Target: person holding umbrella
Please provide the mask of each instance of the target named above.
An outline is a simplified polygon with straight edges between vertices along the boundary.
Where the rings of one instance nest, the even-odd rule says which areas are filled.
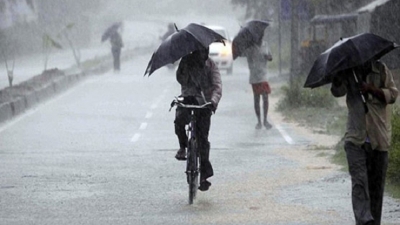
[[[211,184],[207,179],[213,175],[213,169],[209,159],[210,145],[208,138],[211,122],[211,118],[212,112],[215,112],[222,95],[222,84],[219,70],[215,63],[208,57],[209,51],[208,47],[200,50],[197,50],[182,58],[179,64],[176,74],[176,78],[181,87],[181,96],[184,97],[196,96],[193,100],[192,104],[204,104],[211,101],[212,105],[210,109],[200,110],[197,118],[198,130],[198,146],[200,150],[201,157],[200,168],[200,184],[199,189],[203,191],[208,190]],[[180,147],[175,157],[179,160],[186,160],[187,135],[186,134],[185,125],[189,123],[190,119],[190,110],[184,108],[178,107],[176,108],[175,127],[175,132],[178,138]]]
[[[224,37],[212,30],[204,26],[194,23],[192,23],[182,29],[178,30],[163,41],[159,47],[153,54],[145,71],[149,76],[158,69],[166,65],[174,63],[181,59],[176,74],[176,78],[181,87],[181,96],[190,104],[203,104],[207,102],[211,102],[211,107],[200,111],[196,118],[198,126],[197,129],[197,142],[200,153],[200,184],[199,189],[206,192],[212,184],[207,179],[213,175],[213,169],[209,159],[210,145],[208,138],[211,121],[212,112],[215,113],[222,95],[222,87],[221,76],[218,68],[214,62],[208,57],[209,51],[209,45],[214,42],[223,42]],[[177,107],[174,123],[176,133],[180,147],[175,156],[179,160],[186,160],[186,155],[187,139],[185,125],[189,123],[190,119],[190,113],[188,109]]]
[[[103,42],[110,38],[111,50],[113,58],[113,62],[114,72],[119,72],[120,70],[120,61],[121,49],[124,46],[121,35],[119,34],[118,29],[122,26],[122,22],[117,22],[108,27],[103,34],[101,40]]]
[[[160,40],[164,41],[165,40],[176,31],[175,27],[173,23],[168,23],[167,30],[164,34],[164,35],[160,37]]]
[[[124,45],[123,44],[122,38],[118,31],[115,31],[110,37],[111,49],[113,57],[113,63],[115,73],[120,71],[120,61],[121,49],[122,49]]]
[[[391,140],[391,119],[390,115],[391,111],[389,105],[394,103],[398,95],[398,91],[393,80],[393,76],[385,64],[377,60],[370,60],[365,63],[355,68],[354,72],[360,76],[361,85],[357,84],[351,75],[354,71],[349,70],[341,72],[340,76],[335,76],[331,88],[331,93],[336,97],[340,97],[346,95],[346,99],[348,110],[348,115],[347,130],[345,136],[345,149],[352,182],[352,199],[353,209],[357,224],[370,224],[379,225],[381,220],[382,206],[386,173],[388,165],[388,152]],[[365,113],[364,104],[360,95],[360,90],[365,99],[368,113]],[[346,72],[351,74],[346,76]]]
[[[346,95],[346,102],[348,110],[347,127],[344,139],[347,159],[352,186],[352,201],[353,211],[357,225],[380,225],[386,173],[388,165],[388,152],[391,141],[391,105],[396,101],[398,94],[391,72],[384,63],[379,60],[382,56],[396,48],[396,44],[372,33],[364,33],[352,37],[341,39],[317,58],[306,80],[305,87],[315,88],[331,82],[331,92],[334,97],[341,97]]]
[[[233,40],[232,48],[234,60],[239,56],[243,56],[247,58],[248,65],[250,73],[249,78],[249,82],[252,86],[254,102],[254,107],[258,122],[255,128],[257,129],[261,129],[263,124],[266,129],[271,129],[272,125],[267,120],[269,105],[268,95],[271,93],[271,89],[267,80],[267,61],[272,61],[272,56],[268,48],[266,41],[263,40],[265,28],[270,24],[268,22],[257,20],[252,20],[245,25],[239,32]],[[261,95],[263,100],[263,121],[261,121],[261,116],[260,103]]]

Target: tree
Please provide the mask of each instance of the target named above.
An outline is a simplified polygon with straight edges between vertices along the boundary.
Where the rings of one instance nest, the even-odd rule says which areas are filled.
[[[60,44],[51,37],[48,33],[44,33],[42,37],[43,43],[42,48],[43,46],[44,62],[44,70],[47,70],[47,65],[49,56],[51,52],[51,49],[54,48],[58,49],[62,49],[62,48],[61,44]]]
[[[69,23],[63,28],[57,36],[57,37],[61,38],[65,38],[67,40],[68,44],[71,49],[76,63],[79,68],[80,66],[80,57],[81,57],[79,49],[76,48],[70,36],[70,33],[73,28],[75,24],[73,23]]]
[[[250,0],[252,1],[246,0],[231,0],[231,1],[234,6],[239,6],[246,7],[246,11],[245,16],[247,18],[263,19],[267,19],[269,18],[265,18],[265,12],[267,12],[268,8],[271,4],[271,1],[261,0]]]

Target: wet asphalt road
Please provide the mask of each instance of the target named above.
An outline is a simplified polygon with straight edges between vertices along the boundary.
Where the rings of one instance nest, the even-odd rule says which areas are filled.
[[[210,133],[211,157],[215,172],[210,190],[199,193],[194,205],[187,205],[187,186],[184,172],[185,163],[174,160],[177,142],[173,127],[174,111],[169,112],[169,105],[174,96],[180,94],[173,72],[163,68],[148,78],[142,76],[150,54],[122,64],[122,71],[118,74],[110,73],[89,78],[66,92],[16,119],[0,126],[0,224],[185,224],[266,224],[285,225],[354,224],[350,204],[350,183],[346,173],[338,171],[335,166],[321,167],[327,160],[305,149],[312,143],[313,137],[294,129],[292,125],[282,121],[276,113],[270,112],[270,122],[274,125],[274,129],[256,131],[251,90],[247,82],[246,68],[238,64],[232,76],[223,75],[223,95],[218,111],[212,118],[212,125]],[[400,202],[386,198],[384,218],[385,224],[400,224]],[[275,102],[278,96],[271,95],[271,102]]]

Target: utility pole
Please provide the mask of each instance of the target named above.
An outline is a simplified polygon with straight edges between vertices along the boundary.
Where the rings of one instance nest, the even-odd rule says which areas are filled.
[[[290,84],[292,84],[294,79],[294,76],[299,74],[298,73],[299,67],[298,63],[299,53],[298,51],[299,47],[298,42],[299,36],[298,32],[299,26],[298,3],[298,0],[291,0],[291,59],[290,80]]]
[[[282,58],[281,53],[282,51],[281,46],[281,33],[282,11],[282,4],[281,0],[279,0],[278,15],[278,40],[279,56],[279,74],[281,77],[282,71]]]

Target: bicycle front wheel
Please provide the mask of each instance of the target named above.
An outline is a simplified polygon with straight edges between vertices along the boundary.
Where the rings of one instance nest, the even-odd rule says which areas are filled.
[[[188,145],[187,154],[187,169],[186,174],[187,172],[187,178],[189,189],[189,204],[193,204],[193,201],[196,197],[196,195],[198,187],[198,177],[199,173],[198,168],[198,158],[197,153],[196,140],[192,137],[189,141]]]

